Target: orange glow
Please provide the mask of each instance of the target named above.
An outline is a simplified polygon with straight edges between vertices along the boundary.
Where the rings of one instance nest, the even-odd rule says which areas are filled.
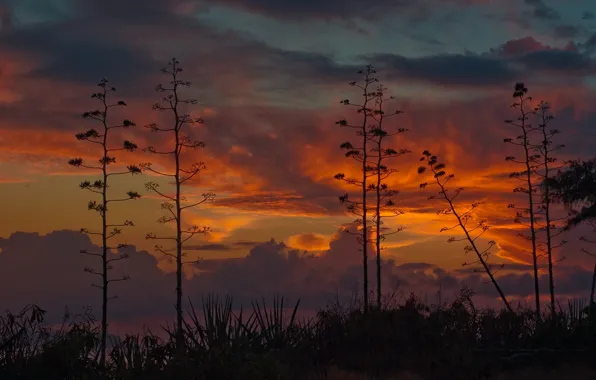
[[[347,95],[330,95],[324,99],[330,106],[324,109],[277,108],[268,104],[265,97],[254,98],[258,81],[237,71],[232,62],[222,62],[221,73],[231,73],[213,85],[215,92],[236,89],[229,103],[196,107],[190,115],[205,118],[205,124],[188,129],[189,138],[205,140],[206,148],[183,152],[183,166],[203,160],[208,168],[182,189],[189,200],[200,199],[200,192],[213,191],[217,194],[216,202],[186,214],[184,225],[210,226],[213,231],[199,240],[211,243],[227,243],[247,229],[259,230],[259,222],[267,217],[294,219],[303,231],[313,219],[327,220],[336,226],[349,218],[338,205],[337,196],[345,192],[358,192],[357,187],[332,179],[339,172],[356,179],[361,175],[358,163],[345,157],[338,145],[348,140],[358,146],[358,137],[333,123],[343,117],[353,121],[359,117],[352,109],[339,106],[339,100],[355,95],[344,88],[332,89]],[[524,197],[511,193],[517,182],[508,178],[508,173],[519,169],[504,160],[505,156],[518,153],[501,141],[517,132],[503,123],[504,119],[516,116],[509,108],[510,90],[503,88],[482,103],[477,101],[432,102],[424,99],[397,99],[397,105],[405,112],[391,121],[389,128],[409,128],[409,132],[386,140],[386,147],[409,150],[413,153],[391,160],[388,164],[399,171],[385,182],[400,192],[394,199],[405,215],[384,221],[388,229],[406,226],[404,238],[397,234],[382,245],[389,250],[412,249],[437,237],[463,237],[459,227],[445,232],[440,231],[455,224],[454,217],[435,214],[446,205],[440,200],[429,201],[428,197],[437,193],[435,187],[420,191],[419,184],[429,179],[417,173],[420,151],[427,149],[437,153],[455,178],[450,188],[464,186],[465,190],[456,204],[461,212],[473,202],[484,202],[475,212],[475,220],[485,219],[491,227],[483,238],[496,240],[495,255],[507,262],[529,263],[528,242],[516,235],[524,229],[513,223],[514,211],[507,208],[508,203],[524,203]],[[1,138],[0,162],[15,168],[16,172],[0,179],[0,184],[32,184],[47,178],[62,176],[65,181],[96,175],[96,172],[68,167],[65,162],[74,156],[96,161],[98,152],[87,144],[76,140],[73,134],[92,127],[93,123],[79,122],[66,118],[72,125],[33,119],[28,126],[0,120]],[[166,126],[169,119],[148,111],[156,93],[131,103],[125,113],[138,124],[137,128],[119,132],[114,138],[133,140],[141,149],[134,153],[117,152],[118,166],[151,161],[158,169],[171,173],[175,166],[170,156],[146,154],[141,148],[151,145],[162,151],[172,149],[173,140],[166,134],[151,133],[140,126],[154,121]],[[552,105],[554,114],[572,108],[574,120],[581,120],[592,111],[592,90],[585,86],[569,85],[551,89],[543,87],[530,88],[536,100],[545,99]],[[38,81],[39,91],[56,90],[40,108],[75,114],[94,106],[85,97],[92,89],[70,84],[55,90],[56,83],[46,79]],[[288,236],[285,241],[288,247],[310,251],[328,250],[332,233],[315,230],[290,234],[274,229],[261,231],[259,237]],[[30,64],[21,67],[15,59],[2,63],[0,103],[11,104],[19,101],[32,87],[18,88],[15,78],[36,67]],[[148,209],[138,210],[131,205],[129,211],[140,219],[153,220],[159,215],[158,196],[143,193]],[[48,202],[75,194],[84,206],[80,190],[73,186],[47,191]],[[14,186],[1,186],[0,194],[10,197],[21,191]],[[135,182],[158,181],[155,176],[146,173]],[[571,129],[563,138],[570,140],[578,139],[578,132]],[[189,62],[189,70],[202,64],[202,60],[196,57]],[[173,188],[162,178],[164,192],[172,195]],[[81,93],[82,98],[69,105],[73,93]],[[44,220],[50,231],[55,220]],[[12,226],[2,226],[5,235]]]

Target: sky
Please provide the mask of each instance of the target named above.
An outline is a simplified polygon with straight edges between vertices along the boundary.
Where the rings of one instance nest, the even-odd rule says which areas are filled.
[[[404,215],[387,221],[388,228],[406,227],[386,240],[383,255],[383,280],[388,293],[406,295],[413,291],[436,302],[438,289],[448,297],[464,285],[473,288],[480,303],[500,306],[494,291],[480,274],[460,264],[474,260],[463,252],[464,243],[447,243],[449,236],[462,237],[457,230],[442,233],[440,228],[454,224],[450,217],[436,214],[445,205],[428,199],[437,189],[420,189],[419,184],[428,180],[417,173],[421,151],[427,149],[440,156],[464,191],[458,206],[463,209],[473,202],[482,202],[475,216],[492,225],[479,243],[497,242],[491,262],[506,264],[498,275],[507,296],[524,302],[532,294],[531,261],[509,203],[524,204],[508,174],[520,169],[503,158],[521,153],[502,141],[517,134],[503,120],[517,117],[511,107],[514,83],[524,81],[535,101],[550,102],[561,145],[560,160],[589,158],[596,140],[596,3],[585,0],[426,0],[414,2],[399,0],[352,1],[232,0],[147,0],[139,3],[108,0],[0,0],[0,305],[13,310],[34,302],[57,314],[65,307],[98,306],[99,294],[82,268],[98,264],[78,251],[95,243],[78,230],[99,226],[99,219],[86,208],[90,195],[77,186],[96,174],[66,165],[69,158],[98,159],[94,146],[76,140],[75,134],[94,126],[80,114],[97,106],[90,97],[104,77],[128,105],[114,116],[133,120],[138,126],[117,135],[143,146],[166,147],[169,141],[141,126],[156,122],[166,126],[170,119],[150,108],[159,97],[154,86],[168,80],[159,70],[174,56],[182,63],[184,77],[193,84],[183,95],[199,100],[188,112],[206,122],[187,131],[190,137],[204,141],[206,147],[184,156],[185,162],[204,161],[208,168],[184,190],[190,200],[209,190],[218,194],[214,203],[189,211],[184,223],[210,226],[212,232],[187,243],[188,259],[202,259],[199,265],[186,267],[185,296],[196,299],[210,292],[231,295],[242,302],[281,293],[314,310],[340,295],[348,296],[359,289],[361,255],[353,236],[340,231],[354,222],[337,199],[350,188],[333,179],[335,173],[357,174],[358,168],[344,156],[338,145],[355,137],[335,124],[338,119],[358,120],[354,110],[339,103],[344,99],[357,100],[359,94],[347,83],[361,79],[356,72],[370,62],[378,69],[378,77],[395,97],[394,107],[404,112],[393,119],[390,128],[406,128],[410,131],[390,141],[397,148],[413,152],[394,161],[395,174],[389,184],[401,192],[395,199]],[[137,190],[143,197],[110,210],[113,220],[132,219],[136,226],[125,230],[120,242],[130,244],[130,259],[116,263],[115,273],[129,274],[133,280],[115,285],[110,317],[121,326],[173,316],[174,292],[173,264],[153,249],[154,242],[145,240],[146,233],[172,233],[171,228],[158,225],[161,201],[145,191],[144,182],[155,181],[168,188],[168,182],[147,175],[118,177],[109,189],[115,194]],[[556,288],[560,297],[588,296],[593,260],[579,251],[584,247],[578,238],[591,230],[583,226],[560,238],[569,242],[556,251]],[[118,163],[124,165],[150,161],[166,171],[172,163],[141,151],[118,154]],[[545,260],[540,269],[543,294],[547,296]]]

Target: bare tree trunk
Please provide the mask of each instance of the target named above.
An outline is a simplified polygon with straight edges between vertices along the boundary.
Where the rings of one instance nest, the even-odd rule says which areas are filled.
[[[377,308],[381,311],[382,303],[382,292],[381,253],[381,214],[380,216],[381,208],[381,172],[379,168],[381,167],[382,155],[381,148],[381,140],[380,138],[378,143],[379,149],[379,155],[377,163],[377,173],[376,196],[376,248],[377,282]]]
[[[553,255],[552,232],[553,227],[550,210],[552,200],[551,196],[552,192],[552,179],[550,175],[551,169],[550,163],[554,163],[556,158],[551,157],[550,153],[556,151],[564,145],[558,145],[552,146],[552,138],[560,132],[555,129],[547,130],[548,124],[550,120],[554,119],[554,116],[546,114],[550,108],[545,102],[541,102],[536,109],[539,113],[541,120],[539,127],[542,133],[542,143],[535,148],[542,154],[543,166],[544,171],[543,178],[543,194],[542,201],[545,215],[546,227],[545,225],[546,232],[547,254],[549,278],[549,285],[551,314],[554,322],[556,316],[555,309],[555,294],[553,264]]]
[[[539,321],[541,318],[540,294],[539,285],[538,261],[536,241],[535,222],[534,202],[533,197],[532,170],[529,159],[530,154],[528,145],[529,143],[526,130],[523,128],[524,149],[526,156],[527,183],[528,187],[528,197],[530,221],[530,229],[532,249],[533,272],[534,278],[535,302],[536,314]]]
[[[588,312],[588,316],[590,320],[593,315],[594,303],[594,297],[596,286],[596,263],[594,266],[592,280],[590,296],[590,300]]]
[[[513,313],[513,310],[505,295],[493,274],[483,255],[487,255],[493,244],[490,245],[489,248],[481,252],[476,245],[476,239],[482,235],[472,237],[466,226],[468,219],[469,211],[462,214],[458,213],[452,200],[458,196],[462,189],[456,190],[450,199],[445,186],[448,181],[455,176],[452,174],[448,175],[444,169],[445,165],[437,162],[437,157],[432,155],[429,151],[424,151],[421,160],[425,160],[433,175],[434,180],[440,189],[440,194],[448,204],[449,208],[443,211],[444,214],[452,213],[456,217],[458,224],[464,233],[470,245],[467,250],[474,251],[485,272],[486,272],[508,311]],[[481,222],[472,230],[481,229],[481,234],[489,228]],[[421,167],[417,170],[420,174],[426,171],[426,167]],[[421,188],[425,187],[427,183],[422,183]],[[446,178],[442,183],[441,178]],[[433,196],[430,199],[437,197]],[[474,209],[474,204],[471,209]]]
[[[534,186],[532,182],[532,173],[535,171],[531,164],[535,162],[530,152],[531,146],[528,134],[534,130],[531,125],[526,123],[528,116],[533,111],[526,111],[524,107],[525,100],[531,100],[531,97],[526,97],[528,90],[523,83],[516,83],[513,97],[519,99],[519,103],[512,104],[512,107],[518,108],[520,112],[520,117],[518,117],[519,124],[511,120],[506,120],[505,122],[521,129],[521,135],[515,139],[505,139],[506,142],[523,147],[525,155],[523,161],[517,161],[512,157],[508,157],[507,160],[525,164],[525,172],[519,173],[512,173],[512,176],[523,180],[524,173],[527,186],[528,205],[530,237],[532,248],[531,254],[532,256],[535,298],[535,311],[537,320],[541,319],[540,293],[539,286],[538,259],[537,249],[536,222],[535,208],[533,196],[534,196]],[[517,215],[521,218],[523,213]]]
[[[363,241],[362,245],[363,253],[363,287],[364,313],[368,312],[369,305],[368,292],[369,287],[368,284],[368,254],[367,250],[368,246],[367,204],[367,145],[366,122],[367,118],[365,117],[364,126],[363,149],[364,153],[362,169],[363,170],[362,193],[362,202],[363,208],[362,219],[363,229],[362,233]],[[366,101],[364,107],[366,107],[367,103]]]
[[[183,297],[183,265],[190,263],[196,263],[197,261],[183,261],[184,254],[183,249],[184,243],[197,234],[207,234],[210,230],[208,226],[201,227],[194,225],[189,228],[183,228],[182,220],[182,213],[184,209],[192,208],[211,201],[215,198],[215,194],[210,192],[201,194],[202,200],[193,203],[188,202],[182,194],[181,188],[184,183],[192,179],[207,167],[203,162],[195,162],[189,168],[183,169],[181,161],[181,156],[183,149],[192,149],[201,148],[206,145],[201,141],[194,141],[180,130],[186,125],[194,125],[203,124],[203,119],[193,117],[178,107],[197,104],[197,100],[185,98],[179,93],[180,89],[191,85],[189,81],[179,79],[179,74],[183,71],[177,59],[172,58],[162,72],[169,75],[171,79],[168,86],[158,85],[156,91],[168,94],[153,105],[153,109],[164,112],[170,112],[173,118],[172,127],[168,128],[163,128],[154,123],[145,126],[153,132],[168,132],[175,139],[173,151],[160,151],[150,145],[144,150],[154,154],[173,156],[175,165],[175,173],[167,173],[153,169],[151,163],[145,163],[141,165],[142,169],[158,175],[173,178],[175,183],[175,195],[171,196],[159,190],[159,185],[153,182],[146,183],[146,188],[165,199],[161,207],[169,213],[157,220],[160,224],[175,223],[176,236],[158,236],[152,233],[146,235],[145,239],[175,241],[175,254],[173,248],[165,248],[160,245],[155,246],[157,251],[175,260],[176,266],[176,318],[175,337],[177,354],[182,355],[185,350],[185,340],[182,295]]]
[[[107,254],[108,250],[107,241],[107,189],[108,187],[107,182],[108,178],[107,171],[108,156],[107,141],[108,132],[107,127],[104,122],[105,130],[103,140],[103,147],[104,151],[102,167],[103,177],[102,200],[102,204],[103,210],[101,215],[102,217],[102,311],[101,334],[101,342],[100,347],[101,351],[99,364],[101,369],[105,368],[107,339],[107,314],[108,292],[108,259]],[[107,113],[107,107],[105,107],[103,112]]]
[[[179,140],[178,124],[175,128],[176,147],[175,162],[176,203],[176,213],[177,217],[176,222],[176,305],[177,317],[176,336],[177,350],[181,354],[184,341],[183,330],[182,291],[182,232],[181,220],[182,214],[180,194],[181,194],[180,171]],[[174,111],[177,125],[178,119],[177,111],[175,108]],[[174,93],[176,97],[176,85],[174,85]]]
[[[508,311],[513,312],[513,310],[505,295],[493,274],[490,268],[477,247],[475,243],[475,239],[471,237],[462,219],[455,209],[451,199],[447,196],[446,192],[442,187],[442,192],[445,198],[448,202],[454,215],[457,217],[458,223],[462,228],[465,234],[467,239],[471,245],[485,271],[488,275],[492,283],[497,291],[499,295],[506,307]]]
[[[546,226],[547,248],[548,269],[549,275],[549,282],[550,302],[551,314],[554,320],[556,315],[555,310],[555,295],[554,284],[553,263],[552,246],[551,227],[550,206],[551,202],[550,195],[550,190],[547,184],[544,194],[545,218]],[[545,162],[545,177],[548,183],[549,176],[548,155],[544,156]]]
[[[370,170],[368,159],[369,156],[367,143],[370,137],[368,130],[368,122],[371,111],[368,107],[369,102],[373,99],[373,94],[369,92],[369,85],[378,81],[373,75],[377,72],[372,66],[368,65],[365,70],[361,70],[357,73],[364,75],[364,85],[357,85],[355,81],[349,84],[359,88],[363,91],[362,95],[364,99],[362,105],[352,103],[348,100],[343,100],[341,104],[353,106],[358,108],[358,113],[362,113],[362,124],[358,125],[351,125],[345,120],[341,120],[335,123],[343,127],[356,129],[358,137],[362,139],[362,146],[354,148],[350,142],[345,142],[339,147],[347,150],[346,156],[354,159],[362,164],[361,169],[361,179],[347,179],[343,173],[336,173],[335,179],[344,181],[352,185],[358,186],[360,191],[360,201],[356,201],[348,200],[348,194],[339,197],[340,202],[348,204],[348,210],[353,214],[358,216],[357,224],[361,224],[361,230],[353,234],[357,236],[358,241],[362,248],[363,280],[363,308],[365,313],[369,311],[368,257],[368,243],[372,241],[369,236],[367,193],[369,191],[367,178]],[[346,231],[352,233],[348,228]]]

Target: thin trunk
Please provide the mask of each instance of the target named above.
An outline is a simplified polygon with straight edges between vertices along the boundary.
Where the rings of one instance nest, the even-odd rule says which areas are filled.
[[[545,220],[546,224],[547,252],[549,279],[550,302],[551,312],[554,321],[555,315],[555,298],[554,283],[553,268],[552,251],[551,228],[550,209],[551,201],[550,197],[549,174],[550,169],[548,164],[549,160],[548,151],[548,137],[546,134],[545,124],[542,128],[543,136],[544,161],[545,179],[546,186],[544,195]]]
[[[508,311],[513,312],[513,310],[510,305],[506,297],[492,273],[482,255],[475,244],[475,240],[470,235],[468,231],[465,227],[465,225],[460,216],[456,211],[452,201],[448,196],[443,185],[440,183],[439,177],[435,177],[437,183],[441,189],[441,193],[448,203],[453,213],[466,236],[483,267],[500,296]]]
[[[381,267],[381,217],[380,213],[381,207],[381,173],[382,153],[381,155],[382,136],[379,136],[378,145],[377,175],[376,194],[376,254],[377,276],[377,307],[380,311],[382,304],[381,292],[382,288]],[[379,128],[381,128],[381,123],[379,123]]]
[[[523,132],[523,144],[525,152],[525,158],[527,177],[530,221],[530,228],[532,248],[533,272],[534,277],[535,299],[535,303],[537,320],[541,319],[540,297],[538,269],[537,252],[536,243],[535,220],[534,207],[533,192],[532,175],[531,177],[532,170],[530,164],[530,156],[528,135],[525,123],[525,113],[523,109],[523,99],[520,98],[520,109],[522,113],[522,126],[521,128]]]
[[[179,128],[180,124],[177,106],[178,106],[178,100],[176,76],[174,74],[174,105],[173,110],[175,118],[175,172],[176,194],[176,247],[176,279],[177,283],[176,288],[176,300],[177,322],[176,334],[177,352],[181,354],[183,347],[184,340],[183,333],[182,293],[182,240],[181,215],[182,211],[181,204],[180,162],[180,150]]]
[[[368,102],[367,98],[364,104],[365,111],[364,109],[363,135],[363,164],[362,169],[363,173],[362,190],[362,199],[363,211],[362,215],[363,231],[362,233],[363,239],[362,245],[363,249],[363,271],[364,313],[368,312],[369,305],[368,294],[368,259],[367,250],[368,236],[367,213],[367,140],[368,136],[366,131],[367,123],[367,114],[366,107]]]
[[[368,115],[368,111],[367,107],[370,100],[369,97],[368,90],[370,83],[370,71],[368,71],[365,77],[363,113],[362,135],[363,139],[363,151],[362,172],[363,176],[362,185],[362,219],[363,229],[362,233],[363,265],[363,290],[364,312],[367,313],[369,308],[368,279],[368,227],[367,192],[367,164],[368,156],[367,147],[368,135],[367,131]]]
[[[102,305],[101,340],[100,349],[101,349],[99,366],[103,369],[105,365],[107,345],[107,314],[108,292],[108,278],[107,235],[107,190],[108,186],[107,183],[108,179],[107,170],[108,151],[107,144],[108,128],[106,120],[108,107],[104,105],[103,125],[104,123],[103,149],[104,151],[102,167],[103,176],[102,199],[102,206],[103,208],[101,213],[102,217]]]
[[[594,266],[592,280],[590,296],[590,301],[588,311],[588,316],[590,320],[593,315],[594,305],[594,297],[596,285],[596,263]]]
[[[177,247],[176,260],[176,300],[177,322],[177,327],[176,334],[178,348],[181,349],[183,340],[182,325],[183,327],[182,316],[182,248],[181,217],[182,209],[181,211],[180,192],[179,169],[179,157],[176,153],[176,173],[175,177],[176,185],[176,213],[177,217],[176,226],[176,243]],[[176,137],[178,140],[178,131],[176,131]]]

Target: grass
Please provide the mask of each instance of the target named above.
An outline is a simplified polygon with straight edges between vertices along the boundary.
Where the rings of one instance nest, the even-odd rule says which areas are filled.
[[[401,304],[390,305],[364,314],[361,307],[333,304],[318,313],[315,318],[304,321],[296,317],[299,304],[287,305],[282,297],[276,297],[270,305],[263,301],[253,303],[250,311],[234,310],[231,298],[206,297],[199,312],[192,305],[185,322],[185,343],[183,356],[177,353],[172,327],[164,327],[168,334],[161,337],[149,331],[136,335],[128,335],[113,341],[106,369],[97,368],[99,332],[95,321],[87,314],[72,316],[67,314],[62,325],[53,328],[44,323],[44,311],[31,305],[18,314],[8,313],[0,318],[0,379],[99,379],[103,380],[220,379],[248,380],[339,379],[509,379],[596,379],[596,365],[592,364],[596,346],[596,321],[588,319],[583,306],[574,300],[559,310],[556,318],[545,317],[538,322],[533,311],[519,310],[513,313],[501,310],[480,310],[475,307],[468,292],[463,292],[453,303],[440,305],[423,305],[414,295]]]

